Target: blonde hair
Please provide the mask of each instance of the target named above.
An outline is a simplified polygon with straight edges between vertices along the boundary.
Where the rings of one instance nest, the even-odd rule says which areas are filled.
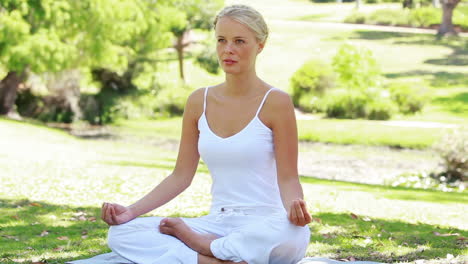
[[[269,30],[267,25],[262,15],[256,10],[249,6],[245,5],[232,5],[226,7],[219,12],[215,19],[213,23],[215,29],[217,23],[221,18],[226,16],[235,20],[249,27],[255,34],[257,39],[260,43],[264,43],[267,39],[269,34]]]

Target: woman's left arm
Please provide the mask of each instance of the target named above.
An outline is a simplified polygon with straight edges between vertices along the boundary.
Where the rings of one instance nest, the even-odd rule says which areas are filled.
[[[299,181],[298,170],[298,142],[297,127],[293,103],[289,95],[284,92],[275,92],[272,97],[268,108],[272,114],[271,121],[271,128],[273,132],[277,170],[278,183],[283,204],[287,211],[289,220],[295,225],[300,226],[304,226],[311,222],[312,218],[308,211],[304,200],[302,187]]]

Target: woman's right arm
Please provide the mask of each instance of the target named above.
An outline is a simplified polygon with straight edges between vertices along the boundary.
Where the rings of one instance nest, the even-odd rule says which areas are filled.
[[[130,206],[126,207],[116,204],[104,203],[102,207],[101,218],[110,225],[116,225],[124,223],[153,210],[165,204],[174,198],[190,186],[198,166],[200,156],[198,150],[198,119],[203,110],[203,103],[204,89],[198,89],[191,94],[188,99],[184,110],[182,126],[182,131],[177,160],[173,172],[145,196]]]

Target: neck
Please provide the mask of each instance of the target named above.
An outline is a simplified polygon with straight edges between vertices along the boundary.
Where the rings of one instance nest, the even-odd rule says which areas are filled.
[[[246,72],[241,74],[232,75],[234,74],[226,74],[225,84],[224,87],[224,91],[225,95],[230,96],[236,97],[247,96],[251,94],[257,90],[259,86],[263,85],[263,81],[257,76],[255,70],[250,72]]]

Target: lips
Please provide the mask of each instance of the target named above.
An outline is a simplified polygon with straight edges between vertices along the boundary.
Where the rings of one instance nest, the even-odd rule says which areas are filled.
[[[229,59],[226,59],[222,61],[224,62],[224,63],[228,65],[233,65],[231,64],[237,63],[237,61]]]

